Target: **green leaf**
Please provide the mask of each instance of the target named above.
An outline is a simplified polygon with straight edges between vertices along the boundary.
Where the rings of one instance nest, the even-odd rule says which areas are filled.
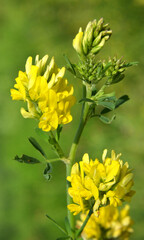
[[[95,103],[95,101],[91,99],[87,98],[84,98],[80,100],[79,103],[84,102],[88,102]]]
[[[57,140],[61,139],[60,138],[60,135],[63,128],[63,125],[61,124],[59,124],[57,129],[56,132]]]
[[[125,102],[129,100],[129,96],[128,95],[124,95],[120,97],[116,102],[115,108],[117,108],[121,105],[125,103]]]
[[[51,178],[51,174],[50,174],[52,171],[52,167],[50,163],[48,163],[47,162],[46,167],[44,170],[43,174],[47,181],[48,179],[48,182]]]
[[[65,225],[68,235],[71,235],[71,229],[68,217],[65,217]]]
[[[46,213],[46,217],[60,229],[61,231],[67,235],[67,232],[64,230],[66,229],[64,229],[53,219],[48,215]]]
[[[115,108],[115,102],[105,101],[98,101],[98,103],[97,104],[107,108],[111,110],[114,110]]]
[[[40,137],[47,142],[48,141],[48,137],[49,137],[46,132],[42,131],[42,129],[38,128],[36,128],[35,131],[39,137]]]
[[[113,116],[110,120],[109,118],[102,115],[100,115],[99,118],[102,122],[106,124],[110,124],[115,118],[117,116],[113,115]]]
[[[47,158],[45,153],[42,148],[36,140],[35,138],[31,137],[29,138],[28,138],[30,142],[36,150],[37,150],[46,158]]]
[[[16,155],[14,159],[15,160],[21,163],[33,164],[40,163],[41,163],[39,160],[33,157],[31,157],[27,155],[24,154],[20,157],[19,157]]]
[[[68,70],[73,74],[76,76],[76,72],[74,67],[75,65],[71,63],[66,54],[63,55],[65,59],[68,66]]]

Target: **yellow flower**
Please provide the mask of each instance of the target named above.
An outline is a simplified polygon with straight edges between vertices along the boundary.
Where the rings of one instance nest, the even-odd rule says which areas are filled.
[[[91,239],[95,240],[106,239],[115,239],[128,240],[133,230],[132,228],[133,222],[129,215],[129,205],[126,205],[123,209],[119,211],[118,208],[108,205],[110,206],[102,207],[99,212],[99,216],[97,218],[93,213],[87,223],[87,224],[82,233],[82,235],[83,239],[87,240],[91,240]],[[86,214],[81,214],[80,217],[81,220],[77,221],[77,228],[81,227],[81,226],[84,221],[86,217]]]
[[[67,176],[67,180],[71,182],[71,186],[68,190],[69,194],[73,199],[74,204],[68,205],[68,209],[75,214],[79,213],[75,209],[75,205],[77,205],[77,209],[79,209],[79,212],[85,212],[93,208],[93,212],[97,215],[97,210],[101,207],[107,205],[112,205],[116,207],[121,205],[122,201],[127,201],[131,198],[134,193],[131,189],[133,182],[133,175],[129,168],[128,163],[123,164],[123,162],[120,158],[121,154],[117,155],[112,150],[111,157],[106,157],[107,153],[107,150],[104,150],[102,157],[102,163],[97,159],[93,160],[89,158],[88,154],[84,154],[81,162],[74,164],[71,170],[71,176]]]
[[[47,131],[54,130],[58,127],[58,116],[56,111],[55,110],[51,110],[47,108],[41,117],[40,120],[39,124],[39,128],[42,128],[43,131]]]
[[[51,60],[47,65],[48,55],[46,55],[40,60],[38,54],[35,59],[35,66],[32,62],[32,57],[28,57],[25,67],[25,72],[19,71],[18,77],[15,79],[16,83],[14,86],[14,89],[11,89],[11,96],[13,100],[24,100],[27,104],[27,110],[21,107],[21,113],[24,118],[34,118],[39,120],[39,127],[44,131],[56,130],[59,124],[66,124],[72,121],[72,117],[70,111],[75,102],[75,98],[73,95],[74,90],[72,85],[68,84],[68,80],[64,78],[65,71],[65,67],[58,68],[54,60],[54,56]]]

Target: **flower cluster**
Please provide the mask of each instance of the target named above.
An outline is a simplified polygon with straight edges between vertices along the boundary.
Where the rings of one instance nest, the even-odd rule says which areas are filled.
[[[51,60],[47,65],[48,55],[46,55],[40,60],[38,54],[35,59],[35,65],[32,64],[32,57],[29,57],[26,62],[25,68],[25,72],[19,71],[18,77],[15,79],[16,83],[14,86],[14,89],[11,89],[11,95],[13,100],[22,100],[27,102],[27,110],[21,107],[21,113],[24,118],[34,118],[39,120],[39,127],[44,131],[56,130],[59,124],[65,124],[69,123],[72,119],[70,112],[71,107],[75,102],[75,98],[73,95],[73,86],[68,84],[67,78],[64,78],[65,71],[65,67],[58,68],[54,60],[54,56]]]
[[[88,154],[84,154],[82,161],[73,165],[71,172],[71,176],[67,176],[67,180],[71,182],[71,186],[68,190],[69,194],[72,198],[74,203],[69,205],[68,204],[68,208],[75,216],[80,212],[86,212],[93,208],[93,212],[97,215],[97,211],[100,207],[108,205],[112,205],[116,207],[121,205],[123,201],[130,201],[131,197],[133,196],[134,192],[131,188],[133,185],[133,174],[129,168],[128,163],[123,164],[123,162],[120,158],[121,154],[117,155],[112,150],[111,157],[106,157],[107,153],[106,148],[103,153],[102,158],[103,162],[102,163],[97,159],[93,160],[89,158]]]
[[[118,208],[108,205],[110,206],[102,207],[99,212],[99,217],[97,217],[93,214],[88,221],[88,222],[82,234],[83,239],[88,240],[96,240],[105,239],[105,240],[109,239],[113,239],[128,240],[133,230],[132,228],[133,222],[129,215],[129,205],[125,205],[123,209],[119,211]],[[77,227],[80,228],[86,217],[85,213],[80,215],[81,221],[77,221]]]
[[[73,42],[73,46],[74,48],[80,56],[91,56],[97,54],[101,49],[104,45],[106,40],[107,41],[109,39],[112,33],[112,30],[110,30],[109,25],[110,24],[104,24],[103,18],[102,17],[99,21],[93,20],[88,23],[84,32],[83,33],[82,28],[80,28],[78,33],[74,39]]]

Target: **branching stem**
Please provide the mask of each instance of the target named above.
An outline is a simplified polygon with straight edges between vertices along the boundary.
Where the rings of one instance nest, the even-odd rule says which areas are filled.
[[[84,102],[82,108],[81,116],[80,121],[76,134],[74,138],[74,140],[71,146],[69,156],[70,163],[66,165],[66,175],[70,177],[72,165],[74,164],[75,160],[76,153],[78,146],[79,141],[88,118],[89,108],[89,104],[88,102]],[[68,210],[68,217],[71,228],[71,236],[74,240],[75,234],[75,222],[73,214]],[[83,98],[90,98],[91,96],[91,91],[89,87],[89,86],[84,87],[83,94]],[[68,189],[70,186],[70,182],[67,181],[67,205],[68,205],[72,203],[72,199],[69,195],[68,193]]]

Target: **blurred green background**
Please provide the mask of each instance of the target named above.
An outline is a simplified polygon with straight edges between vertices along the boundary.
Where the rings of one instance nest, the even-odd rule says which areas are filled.
[[[118,153],[122,152],[123,160],[129,162],[135,173],[135,189],[137,192],[131,203],[131,215],[135,223],[134,228],[134,233],[131,239],[144,240],[144,234],[143,228],[144,224],[144,135],[143,129],[144,121],[144,90],[143,71],[142,67],[144,62],[143,54],[144,50],[144,0],[54,0],[0,0],[0,7],[0,112],[0,145],[1,149],[0,154],[0,239],[5,240],[54,240],[63,234],[44,216],[47,213],[63,226],[66,213],[65,176],[65,166],[61,163],[53,164],[53,175],[52,179],[49,183],[44,179],[43,174],[44,166],[20,164],[12,159],[16,154],[20,155],[24,153],[40,158],[38,154],[29,143],[27,137],[33,136],[38,139],[35,132],[36,122],[23,119],[19,111],[21,103],[12,101],[10,95],[10,88],[13,87],[15,76],[16,78],[19,70],[24,70],[25,61],[29,55],[34,56],[39,53],[41,57],[48,53],[51,58],[54,54],[58,66],[62,67],[65,63],[63,53],[66,53],[72,61],[76,61],[76,54],[72,47],[72,41],[80,26],[84,28],[89,21],[95,19],[104,18],[105,22],[109,22],[113,32],[111,39],[106,43],[104,48],[98,55],[99,58],[117,55],[119,57],[123,56],[128,61],[139,61],[139,65],[131,68],[127,70],[125,80],[114,87],[118,97],[124,94],[128,94],[131,100],[117,110],[117,119],[110,125],[105,125],[96,119],[92,119],[88,124],[81,139],[77,155],[78,160],[85,152],[89,152],[91,157],[100,157],[104,148],[113,149]],[[64,127],[61,143],[67,154],[74,135],[74,129],[76,128],[79,116],[80,104],[73,108],[73,122]],[[68,80],[75,86],[75,95],[79,100],[81,96],[81,83],[68,73],[67,74]],[[41,140],[49,157],[54,157],[52,150],[46,143]]]

